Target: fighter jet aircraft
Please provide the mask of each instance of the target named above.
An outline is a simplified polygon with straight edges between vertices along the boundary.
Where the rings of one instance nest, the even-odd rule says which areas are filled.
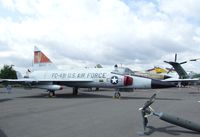
[[[34,63],[44,67],[46,64],[46,69],[44,70],[39,67],[37,68],[39,69],[31,71],[29,69],[24,77],[21,72],[17,72],[17,75],[18,79],[7,79],[1,80],[0,84],[1,83],[18,83],[30,88],[35,88],[44,89],[48,91],[49,92],[49,96],[53,96],[55,95],[55,91],[63,89],[63,86],[73,87],[73,95],[77,95],[78,93],[78,88],[89,88],[93,87],[102,88],[112,88],[116,89],[116,91],[114,95],[114,97],[120,97],[120,90],[118,89],[142,89],[159,88],[163,88],[174,87],[174,85],[170,83],[157,80],[150,79],[136,76],[134,76],[127,74],[120,74],[118,69],[114,67],[114,70],[103,68],[92,68],[88,69],[82,68],[77,69],[59,70],[54,68],[50,68],[48,67],[52,65],[52,63],[48,57],[37,48],[35,48],[34,55]]]

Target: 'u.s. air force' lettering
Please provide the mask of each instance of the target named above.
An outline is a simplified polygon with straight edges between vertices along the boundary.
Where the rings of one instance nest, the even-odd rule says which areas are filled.
[[[118,82],[118,77],[116,76],[112,76],[111,79],[111,83],[113,84],[117,84]]]
[[[50,76],[54,79],[60,79],[75,78],[84,78],[82,79],[87,78],[106,78],[106,73],[52,73],[52,76]]]

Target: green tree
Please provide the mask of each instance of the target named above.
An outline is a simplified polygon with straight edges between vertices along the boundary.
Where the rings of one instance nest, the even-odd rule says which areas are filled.
[[[0,71],[0,78],[3,79],[15,79],[18,77],[16,76],[16,72],[17,71],[13,70],[12,65],[8,66],[10,65],[4,65],[2,69]]]

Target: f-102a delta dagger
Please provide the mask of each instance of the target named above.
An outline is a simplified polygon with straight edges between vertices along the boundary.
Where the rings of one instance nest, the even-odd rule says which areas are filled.
[[[140,77],[132,75],[126,74],[121,74],[116,71],[116,67],[114,70],[105,68],[86,68],[62,70],[57,69],[50,67],[52,63],[48,57],[44,54],[37,48],[35,48],[34,55],[34,64],[38,66],[38,68],[34,70],[29,71],[28,70],[26,74],[22,75],[22,73],[18,72],[17,71],[17,75],[18,79],[5,79],[1,80],[1,83],[11,83],[9,84],[17,83],[28,86],[28,87],[33,88],[45,89],[49,92],[49,96],[53,96],[55,95],[55,91],[63,89],[63,86],[73,87],[73,95],[77,95],[78,93],[78,89],[81,88],[90,88],[94,87],[101,88],[112,88],[116,89],[116,91],[114,95],[114,97],[120,97],[120,94],[119,89],[144,89],[159,88],[163,88],[174,87],[174,85],[167,82],[152,79]],[[39,65],[40,66],[45,67],[46,64],[46,69],[40,69]]]

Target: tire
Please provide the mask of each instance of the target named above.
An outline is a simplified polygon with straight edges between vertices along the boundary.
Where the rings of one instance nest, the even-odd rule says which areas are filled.
[[[122,95],[118,92],[114,94],[115,99],[116,98],[120,98],[121,96]]]
[[[55,92],[53,91],[49,91],[49,97],[51,97],[55,96]]]

